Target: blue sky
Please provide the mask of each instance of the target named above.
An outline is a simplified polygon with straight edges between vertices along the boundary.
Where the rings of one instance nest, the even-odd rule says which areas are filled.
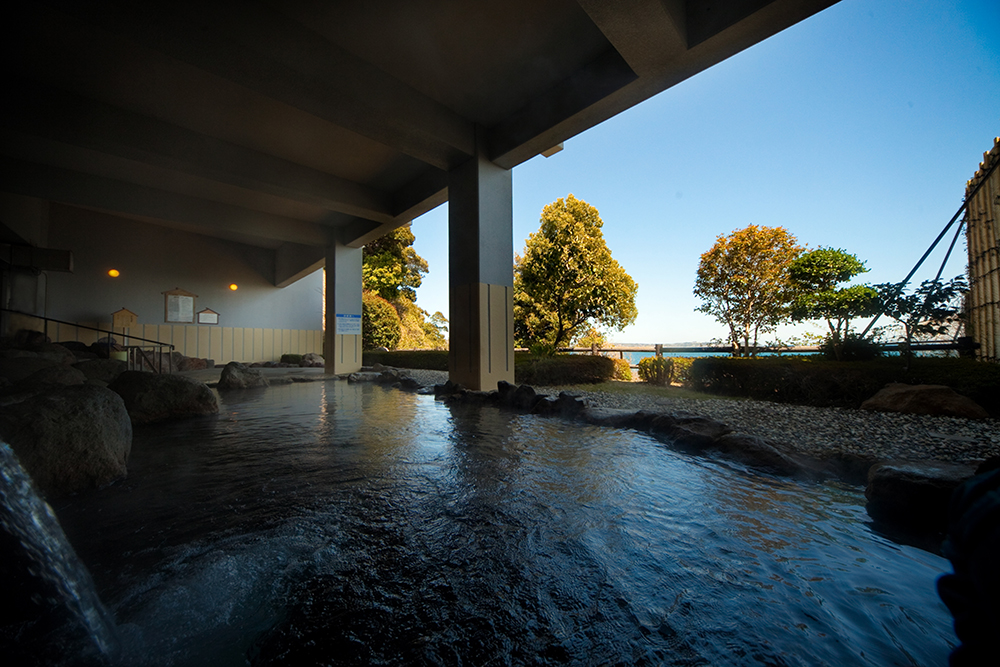
[[[699,258],[719,236],[751,224],[786,227],[803,245],[842,247],[866,262],[870,271],[860,280],[875,283],[901,280],[961,205],[965,185],[1000,132],[1000,3],[995,0],[843,0],[832,7],[572,139],[552,158],[537,157],[513,169],[514,250],[521,253],[526,238],[538,228],[541,209],[569,192],[593,205],[602,213],[604,235],[614,257],[638,283],[638,320],[623,331],[609,332],[611,341],[634,343],[704,341],[725,336],[724,325],[694,310],[700,302],[692,293]],[[417,294],[419,307],[448,314],[447,204],[414,220],[415,250],[429,262],[430,270]],[[944,272],[947,278],[964,272],[967,258],[961,242]],[[932,278],[944,255],[940,248],[915,278]],[[821,329],[813,325],[782,329],[780,336]]]

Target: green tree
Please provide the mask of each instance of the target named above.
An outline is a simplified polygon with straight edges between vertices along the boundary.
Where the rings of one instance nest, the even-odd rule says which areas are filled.
[[[820,319],[825,320],[829,329],[828,337],[836,359],[843,360],[844,343],[850,332],[850,323],[854,318],[875,316],[878,306],[878,293],[869,285],[856,285],[838,288],[838,284],[846,282],[858,275],[868,271],[863,262],[843,249],[820,248],[805,253],[792,262],[789,268],[789,275],[797,292],[792,304],[791,317],[796,321]]]
[[[404,226],[365,245],[363,250],[362,271],[363,289],[377,294],[388,301],[393,302],[403,297],[412,303],[416,301],[415,289],[421,285],[422,277],[428,270],[428,263],[411,247],[416,239],[409,226]]]
[[[362,346],[365,351],[383,347],[390,350],[397,348],[401,335],[401,323],[399,315],[393,305],[373,292],[362,291]]]
[[[596,208],[570,194],[546,206],[542,211],[539,230],[527,239],[524,254],[515,258],[514,274],[514,315],[515,339],[519,345],[552,350],[565,345],[588,326],[597,325],[620,330],[635,320],[637,313],[635,302],[637,284],[613,258],[601,231],[603,223]]]
[[[777,324],[788,317],[795,290],[789,276],[789,266],[804,250],[784,227],[768,227],[752,225],[726,236],[720,235],[711,249],[701,255],[694,292],[704,303],[695,310],[712,315],[729,328],[729,339],[733,356],[755,356],[759,335],[774,330]]]
[[[911,356],[911,346],[914,339],[920,337],[942,335],[947,333],[950,327],[959,321],[961,308],[960,299],[969,288],[962,276],[957,276],[948,281],[937,279],[924,281],[912,294],[905,294],[906,283],[885,283],[874,286],[879,296],[879,311],[900,323],[903,328],[903,352],[908,361]]]

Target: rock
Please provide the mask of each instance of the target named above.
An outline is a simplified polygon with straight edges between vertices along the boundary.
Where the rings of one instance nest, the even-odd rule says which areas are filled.
[[[181,375],[157,374],[138,371],[125,371],[108,387],[123,398],[133,425],[145,424],[168,419],[190,416],[216,414],[219,409],[217,397],[208,386],[203,383]]]
[[[29,348],[39,356],[44,359],[49,359],[63,365],[71,365],[78,362],[73,352],[61,345],[54,343],[43,343]]]
[[[20,329],[14,334],[13,341],[15,346],[21,348],[37,345],[49,342],[48,338],[43,332],[29,329]]]
[[[54,385],[61,385],[66,386],[84,384],[88,378],[79,370],[71,366],[59,365],[53,365],[39,370],[18,383],[18,387],[42,388]]]
[[[510,405],[516,409],[523,410],[531,410],[539,398],[532,386],[526,384],[522,384],[517,387],[510,400]]]
[[[323,356],[316,353],[308,353],[303,356],[301,367],[321,367],[325,366],[325,361]]]
[[[553,412],[561,415],[565,417],[578,417],[587,407],[586,403],[580,397],[561,391],[553,406]]]
[[[127,364],[125,361],[110,359],[93,359],[95,360],[82,361],[77,363],[72,366],[82,372],[88,381],[98,380],[110,385],[119,375],[127,370]]]
[[[181,372],[199,370],[210,368],[207,359],[203,359],[187,357],[182,356],[175,367],[177,371]]]
[[[786,454],[782,452],[766,441],[757,437],[739,433],[728,433],[716,439],[715,445],[730,458],[754,467],[764,468],[782,474],[793,474],[799,470],[799,464]]]
[[[679,415],[663,415],[653,421],[650,427],[653,432],[663,435],[677,446],[684,449],[695,450],[700,450],[713,446],[718,439],[732,431],[730,427],[720,422],[703,417]]]
[[[349,383],[364,382],[377,382],[382,378],[381,373],[371,372],[356,372],[348,375],[347,379]]]
[[[873,466],[869,472],[865,495],[868,501],[866,508],[869,515],[875,520],[910,531],[925,534],[935,534],[946,530],[949,505],[952,493],[961,483],[975,475],[975,465],[929,462],[889,462]]]
[[[453,382],[449,379],[444,384],[438,384],[434,386],[434,396],[439,397],[450,396],[460,394],[466,391],[465,387],[463,385]]]
[[[132,439],[132,426],[124,403],[118,395],[108,389],[82,384],[47,391],[0,412],[0,434],[10,445],[39,488],[50,498],[90,488],[102,486],[124,477]]]
[[[6,377],[11,383],[16,383],[32,375],[41,369],[59,365],[53,360],[41,357],[31,352],[6,350],[4,355],[0,357],[0,377]],[[17,352],[17,355],[9,354]]]
[[[234,361],[229,363],[223,368],[217,388],[221,390],[232,389],[242,389],[269,386],[269,382],[259,370],[252,369],[239,362]]]
[[[988,412],[972,400],[959,394],[949,387],[941,385],[910,385],[898,383],[891,383],[861,405],[861,409],[877,411],[961,417],[973,419],[984,419],[989,417]]]

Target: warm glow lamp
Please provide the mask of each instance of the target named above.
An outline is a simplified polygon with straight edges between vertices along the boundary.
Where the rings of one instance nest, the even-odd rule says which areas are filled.
[[[232,291],[236,291],[238,289],[238,285],[234,283],[233,283],[229,285],[229,289]]]
[[[110,269],[107,273],[109,277],[115,278],[119,277],[120,273],[119,270],[115,269]]]

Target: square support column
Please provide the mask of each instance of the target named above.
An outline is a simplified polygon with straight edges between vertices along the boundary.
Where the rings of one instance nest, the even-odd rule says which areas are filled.
[[[361,334],[362,298],[362,249],[344,246],[338,242],[326,250],[326,314],[324,348],[326,372],[340,374],[359,371],[362,365],[362,338]]]
[[[477,155],[449,173],[449,272],[450,294],[449,375],[451,380],[474,390],[494,390],[500,380],[514,382],[512,187],[511,172],[492,163],[483,154],[481,137],[477,137]]]

